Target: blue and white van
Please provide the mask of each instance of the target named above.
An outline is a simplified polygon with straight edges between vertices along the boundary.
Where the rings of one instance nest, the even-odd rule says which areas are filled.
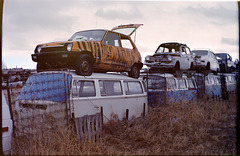
[[[188,77],[184,76],[181,78],[177,78],[175,77],[171,74],[149,74],[140,76],[144,79],[148,89],[148,98],[149,106],[152,107],[156,107],[160,106],[164,104],[173,104],[179,102],[192,102],[197,100],[197,88],[196,83],[194,78],[186,78]]]
[[[129,114],[129,119],[136,117],[140,117],[143,113],[147,113],[147,93],[145,89],[144,83],[140,80],[117,74],[107,73],[94,73],[90,76],[80,76],[75,74],[75,72],[59,71],[49,71],[35,74],[29,77],[16,100],[16,120],[26,120],[24,123],[26,124],[32,120],[33,120],[32,116],[41,116],[39,126],[43,120],[47,120],[46,113],[50,114],[52,118],[57,118],[57,121],[65,124],[71,119],[78,118],[87,115],[93,115],[101,112],[101,107],[103,111],[103,122],[108,122],[112,115],[117,115],[120,120],[126,117],[126,111],[128,108]],[[20,127],[25,125],[15,125]]]
[[[207,95],[208,98],[216,98],[214,97],[222,98],[222,88],[221,77],[218,75],[211,74],[205,75],[200,73],[196,73],[192,76],[195,77],[198,87],[198,96],[201,97],[204,95]]]

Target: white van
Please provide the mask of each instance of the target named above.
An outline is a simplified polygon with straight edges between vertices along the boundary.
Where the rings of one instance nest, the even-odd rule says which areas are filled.
[[[129,114],[129,119],[140,116],[147,113],[147,93],[144,84],[141,80],[122,75],[109,73],[94,73],[90,76],[80,76],[75,74],[75,72],[51,71],[47,72],[43,72],[30,76],[17,98],[16,105],[17,119],[22,120],[26,119],[26,123],[32,119],[31,116],[43,115],[49,112],[53,117],[58,118],[62,117],[65,119],[82,117],[86,115],[92,115],[100,112],[102,106],[103,114],[103,121],[105,123],[111,119],[112,115],[117,115],[120,120],[126,117],[126,110],[128,109]],[[57,121],[62,122],[62,119]]]
[[[2,92],[2,147],[4,155],[10,155],[11,148],[11,144],[13,128],[13,122],[11,118],[9,107],[6,101],[5,97],[3,93],[3,90]]]

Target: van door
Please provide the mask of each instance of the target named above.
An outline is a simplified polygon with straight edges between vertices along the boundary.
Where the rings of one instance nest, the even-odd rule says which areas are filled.
[[[98,82],[99,84],[100,96],[98,99],[98,107],[101,108],[101,107],[103,108],[104,122],[106,122],[110,120],[111,119],[115,119],[117,118],[121,120],[125,117],[124,115],[126,111],[126,104],[124,99],[122,86],[120,80],[99,80]]]
[[[76,118],[82,117],[85,115],[92,115],[100,112],[101,111],[97,108],[98,100],[99,100],[96,95],[96,92],[95,81],[91,80],[73,80],[72,87],[72,94],[73,110],[75,119]]]
[[[130,120],[133,116],[137,117],[141,116],[144,112],[146,113],[147,109],[147,95],[141,82],[139,81],[125,81],[123,82],[124,84],[125,98],[125,102],[127,107],[126,107],[129,111],[129,118]],[[145,110],[144,109],[145,106]]]

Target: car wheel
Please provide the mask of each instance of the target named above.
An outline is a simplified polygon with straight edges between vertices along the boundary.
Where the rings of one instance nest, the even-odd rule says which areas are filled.
[[[176,62],[175,67],[175,71],[179,71],[180,69],[180,63],[178,62]]]
[[[76,63],[76,73],[77,75],[90,76],[92,74],[93,70],[93,62],[92,58],[88,55],[86,54],[84,54],[80,56]]]
[[[208,61],[206,68],[207,71],[211,70],[210,69],[210,63]]]
[[[130,77],[135,78],[137,78],[135,79],[139,78],[140,73],[140,69],[139,68],[136,64],[132,66],[131,70],[128,74]]]

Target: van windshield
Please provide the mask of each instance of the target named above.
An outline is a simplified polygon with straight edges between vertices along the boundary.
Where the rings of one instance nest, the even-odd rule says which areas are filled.
[[[62,73],[41,73],[34,75],[30,76],[21,91],[18,97],[17,96],[17,100],[43,100],[57,102],[64,102],[69,98],[71,85],[72,76],[70,74]]]

